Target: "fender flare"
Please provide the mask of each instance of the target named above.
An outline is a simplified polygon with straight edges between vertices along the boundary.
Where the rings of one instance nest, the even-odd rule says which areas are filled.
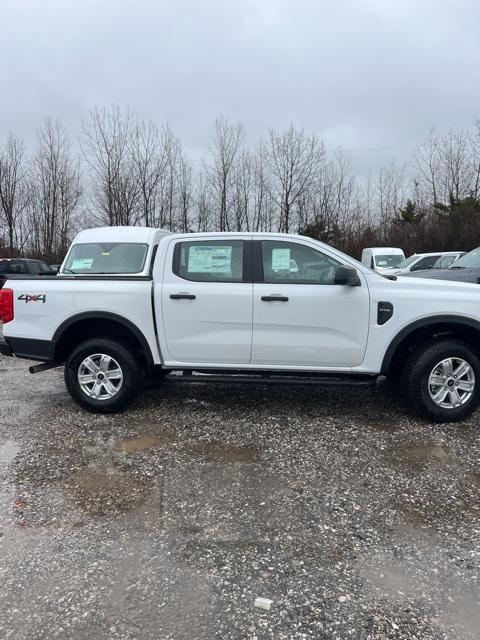
[[[52,339],[53,346],[53,352],[55,352],[57,344],[61,339],[67,329],[73,325],[84,320],[94,320],[99,319],[106,320],[110,320],[122,325],[130,331],[137,339],[141,345],[149,366],[154,366],[154,359],[148,341],[140,329],[133,323],[124,317],[110,312],[93,311],[80,313],[70,317],[61,323],[55,332]]]
[[[391,341],[386,351],[383,359],[380,374],[384,375],[388,372],[392,359],[397,348],[403,340],[417,330],[421,328],[438,324],[451,324],[477,330],[480,335],[480,322],[467,317],[452,315],[438,315],[423,318],[413,322],[402,329]]]

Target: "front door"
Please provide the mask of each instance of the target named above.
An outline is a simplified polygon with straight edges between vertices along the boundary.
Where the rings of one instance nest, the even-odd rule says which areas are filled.
[[[256,266],[256,281],[254,285],[252,364],[279,367],[349,368],[362,364],[366,347],[369,323],[369,294],[365,278],[359,271],[361,286],[334,285],[335,271],[340,262],[327,252],[303,241],[262,240],[255,242]]]
[[[184,239],[172,241],[167,251],[164,273],[158,279],[161,287],[161,318],[159,330],[163,330],[168,352],[162,354],[166,363],[247,364],[251,359],[253,286],[249,272],[251,263],[249,250],[251,246],[250,238],[220,239],[210,239],[192,240]],[[157,306],[157,318],[160,310]]]

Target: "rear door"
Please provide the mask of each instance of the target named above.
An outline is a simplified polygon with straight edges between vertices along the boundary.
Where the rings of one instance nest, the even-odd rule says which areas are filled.
[[[457,260],[460,254],[450,254],[448,255],[440,256],[431,268],[440,269],[446,269]]]
[[[435,263],[440,257],[440,254],[436,254],[438,255],[426,256],[414,263],[410,269],[411,272],[417,271],[431,269]]]
[[[359,365],[363,360],[367,342],[369,322],[369,293],[365,277],[359,272],[361,286],[343,286],[334,284],[335,271],[340,262],[332,255],[300,240],[266,240],[255,242],[254,283],[252,363],[256,365],[270,365],[290,367],[347,368]]]
[[[157,317],[163,317],[162,324],[167,353],[163,354],[166,361],[184,363],[195,363],[236,365],[249,363],[251,357],[253,286],[251,274],[251,236],[221,238],[214,236],[210,238],[192,239],[184,238],[171,241],[167,249],[163,281],[159,278],[155,287],[161,286],[161,292],[156,293],[155,299],[161,302],[161,310],[157,309]]]

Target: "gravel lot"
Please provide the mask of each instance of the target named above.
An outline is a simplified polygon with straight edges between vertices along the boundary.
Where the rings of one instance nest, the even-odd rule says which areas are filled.
[[[94,416],[79,409],[66,394],[60,369],[32,376],[27,373],[27,362],[0,358],[0,639],[65,639],[277,639],[478,638],[480,625],[479,563],[480,545],[479,413],[461,425],[431,425],[412,416],[387,383],[373,389],[183,385],[169,384],[146,390],[128,412],[119,416]],[[256,596],[274,600],[269,612],[253,607]]]

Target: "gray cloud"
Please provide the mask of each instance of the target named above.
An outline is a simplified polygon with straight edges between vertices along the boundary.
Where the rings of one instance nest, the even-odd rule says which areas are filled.
[[[283,128],[292,120],[323,138],[328,145],[355,149],[388,146],[408,147],[423,140],[431,124],[443,130],[453,126],[470,127],[480,115],[480,4],[474,0],[88,0],[77,2],[60,0],[3,0],[0,7],[0,138],[10,129],[30,139],[49,112],[60,117],[72,133],[78,132],[80,120],[93,105],[115,103],[172,125],[192,155],[197,158],[207,150],[215,116],[221,112],[244,123],[252,144],[271,126]],[[393,150],[353,152],[354,164],[360,172],[394,156],[402,162],[408,151]]]

